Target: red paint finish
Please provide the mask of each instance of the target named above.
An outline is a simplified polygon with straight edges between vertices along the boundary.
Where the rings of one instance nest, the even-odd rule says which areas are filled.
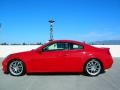
[[[37,72],[83,72],[85,63],[89,60],[93,58],[97,59],[98,60],[102,63],[103,69],[107,69],[111,67],[113,63],[113,61],[110,53],[108,48],[98,48],[88,45],[87,44],[76,41],[68,40],[54,40],[56,41],[52,41],[34,50],[12,54],[5,58],[2,63],[3,69],[3,70],[6,74],[8,71],[8,66],[11,61],[16,59],[21,61],[24,62],[26,69],[26,73]],[[57,42],[57,47],[56,45]],[[64,44],[61,44],[62,43]]]

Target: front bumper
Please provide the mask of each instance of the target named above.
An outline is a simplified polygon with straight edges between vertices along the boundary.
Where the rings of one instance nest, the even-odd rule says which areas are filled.
[[[3,60],[2,65],[2,70],[6,75],[8,72],[7,64],[6,60]]]

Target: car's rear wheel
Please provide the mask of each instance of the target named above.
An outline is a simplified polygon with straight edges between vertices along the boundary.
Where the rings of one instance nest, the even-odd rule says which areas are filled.
[[[85,73],[90,76],[96,76],[100,74],[102,70],[102,66],[100,62],[101,61],[99,61],[96,59],[92,59],[88,61],[85,66]]]
[[[11,62],[10,62],[8,67],[9,71],[10,74],[14,76],[20,76],[24,74],[25,72],[25,67],[23,62],[19,60],[15,60]]]

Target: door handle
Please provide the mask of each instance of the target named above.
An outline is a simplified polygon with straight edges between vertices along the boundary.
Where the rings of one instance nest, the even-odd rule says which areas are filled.
[[[70,54],[64,54],[64,56],[68,56]]]

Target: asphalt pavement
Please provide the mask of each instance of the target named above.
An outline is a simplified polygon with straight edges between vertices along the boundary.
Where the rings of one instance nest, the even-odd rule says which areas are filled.
[[[55,75],[57,74],[48,75],[50,74],[45,75],[41,74],[37,75],[26,75],[18,77],[15,77],[8,74],[4,74],[1,69],[1,64],[0,67],[0,90],[120,90],[120,58],[114,58],[114,62],[113,67],[104,73],[99,75],[100,76],[92,77],[85,76],[81,74],[70,74],[64,75],[60,74]],[[2,60],[2,59],[0,60],[1,62]]]

